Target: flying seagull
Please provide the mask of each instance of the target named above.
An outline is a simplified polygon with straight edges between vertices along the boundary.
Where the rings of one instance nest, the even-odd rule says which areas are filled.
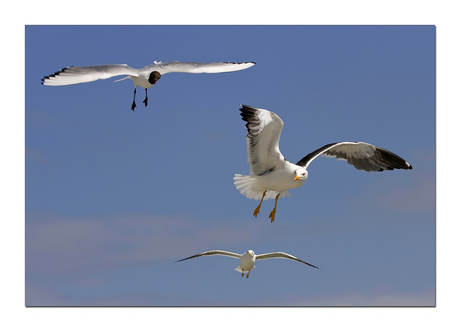
[[[235,270],[239,272],[244,276],[244,273],[247,272],[246,278],[248,278],[251,270],[255,268],[255,261],[258,260],[268,259],[275,258],[281,258],[293,260],[300,262],[315,268],[320,269],[313,265],[299,259],[287,253],[279,252],[268,253],[257,255],[251,250],[249,250],[243,254],[239,254],[231,252],[220,250],[211,250],[182,259],[176,262],[178,262],[202,256],[219,255],[233,257],[241,260],[240,264]]]
[[[257,217],[264,199],[275,199],[275,206],[269,216],[272,223],[275,218],[278,197],[290,196],[288,190],[301,187],[309,175],[307,169],[311,162],[321,155],[345,160],[359,170],[370,172],[398,169],[412,169],[411,165],[399,156],[387,150],[364,142],[339,142],[328,144],[307,155],[295,164],[288,161],[284,158],[279,149],[279,140],[284,123],[279,116],[268,110],[242,105],[240,109],[242,118],[246,122],[248,161],[250,165],[250,175],[234,174],[234,183],[237,189],[248,198],[261,201],[254,211],[253,216]]]
[[[180,62],[176,61],[164,63],[154,61],[154,64],[149,65],[141,69],[136,69],[124,64],[111,64],[82,67],[66,67],[55,73],[42,78],[42,85],[55,86],[70,85],[95,81],[101,79],[107,79],[116,76],[125,75],[127,76],[114,82],[130,78],[134,84],[134,97],[131,109],[134,110],[136,106],[135,99],[137,85],[145,88],[146,96],[143,102],[146,107],[148,102],[147,89],[155,85],[162,75],[173,72],[192,73],[217,73],[237,71],[252,67],[256,62],[245,62],[241,63],[229,62],[201,63],[193,62]]]

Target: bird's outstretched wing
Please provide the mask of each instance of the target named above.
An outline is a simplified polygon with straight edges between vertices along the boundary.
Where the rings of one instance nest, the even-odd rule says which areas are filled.
[[[285,160],[279,149],[279,141],[282,129],[284,124],[280,117],[274,113],[267,110],[253,107],[242,104],[240,108],[242,119],[247,122],[246,126],[247,130],[247,144],[248,162],[250,165],[250,175],[255,175],[259,176],[274,170],[278,167],[282,167]]]
[[[84,67],[73,67],[73,66],[64,68],[57,72],[48,76],[42,77],[42,85],[53,86],[70,85],[95,81],[101,79],[107,79],[115,76],[124,75],[133,75],[137,76],[140,71],[125,64],[108,64],[106,65],[100,65]]]
[[[212,251],[208,251],[197,254],[183,259],[176,261],[178,262],[194,258],[202,256],[218,255],[227,256],[240,259],[241,257],[241,255],[236,253],[220,250],[210,250]]]
[[[307,168],[314,159],[321,155],[345,160],[359,170],[363,170],[369,172],[381,171],[397,169],[412,169],[412,166],[406,161],[397,155],[385,149],[363,142],[338,142],[323,146],[301,159],[296,165]]]
[[[145,67],[140,70],[153,71],[158,71],[162,75],[168,73],[176,72],[189,73],[219,73],[237,71],[245,69],[253,66],[256,62],[242,62],[244,63],[226,62],[203,63],[193,62],[184,62],[172,61],[174,62],[160,63],[156,63]]]
[[[295,257],[289,254],[282,252],[274,252],[272,253],[268,253],[257,255],[256,256],[256,260],[270,259],[273,258],[281,258],[293,260],[300,262],[315,268],[319,269],[319,268],[313,265]]]

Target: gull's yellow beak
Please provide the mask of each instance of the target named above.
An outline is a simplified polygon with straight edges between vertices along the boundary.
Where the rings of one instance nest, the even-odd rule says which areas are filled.
[[[300,177],[296,175],[294,179],[294,181],[297,181]]]

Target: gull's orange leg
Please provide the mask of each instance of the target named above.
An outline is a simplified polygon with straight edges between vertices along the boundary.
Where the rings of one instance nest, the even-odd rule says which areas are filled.
[[[258,213],[259,214],[262,202],[265,196],[267,191],[264,191],[260,202],[259,204],[254,211],[253,216],[256,217],[257,217]]]
[[[269,216],[271,218],[271,222],[273,222],[275,218],[277,203],[278,199],[280,195],[280,193],[276,196],[275,200],[275,204],[274,208],[271,212]]]

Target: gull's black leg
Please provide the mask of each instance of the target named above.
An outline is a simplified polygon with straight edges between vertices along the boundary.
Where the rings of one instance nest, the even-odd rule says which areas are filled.
[[[146,95],[146,96],[143,102],[145,104],[145,108],[147,106],[148,98],[147,93],[147,89],[145,89]]]
[[[135,86],[134,92],[134,96],[132,105],[131,110],[132,108],[133,112],[136,106],[135,100],[136,94],[136,88]]]

